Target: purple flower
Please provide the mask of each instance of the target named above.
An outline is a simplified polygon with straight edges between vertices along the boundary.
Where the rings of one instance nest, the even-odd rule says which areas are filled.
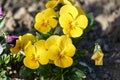
[[[1,6],[0,9],[0,18],[3,17],[3,14]]]
[[[3,48],[1,44],[0,45],[0,54],[2,54],[3,50]]]
[[[8,36],[7,40],[6,38],[6,43],[12,45],[10,46],[14,47],[16,43],[16,41],[18,38],[18,37],[14,35],[12,36]]]

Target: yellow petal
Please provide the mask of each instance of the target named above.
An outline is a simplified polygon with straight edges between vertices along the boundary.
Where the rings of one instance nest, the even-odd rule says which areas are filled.
[[[72,58],[65,56],[60,56],[59,58],[54,61],[54,64],[59,67],[64,68],[70,67],[73,63],[73,62]]]
[[[58,45],[59,43],[60,36],[56,35],[53,35],[51,36],[46,40],[45,45],[47,48],[47,49],[53,45]]]
[[[36,53],[34,45],[31,44],[27,46],[24,51],[26,57],[27,55],[29,57],[30,55],[30,57],[35,55],[35,51]]]
[[[58,1],[54,0],[51,0],[53,1],[49,1],[45,4],[46,8],[54,8],[56,6],[56,2]]]
[[[45,50],[40,50],[42,49],[38,50],[37,49],[37,54],[39,54],[39,56],[38,61],[39,59],[40,64],[44,65],[48,64],[49,60],[49,57],[47,56],[49,56],[47,51]]]
[[[71,5],[75,3],[69,0],[63,0],[64,5],[65,4],[68,4]]]
[[[72,44],[67,44],[63,51],[65,52],[63,52],[66,56],[73,57],[74,56],[76,49],[74,45]]]
[[[45,46],[45,40],[41,40],[37,41],[34,45],[36,49],[36,54],[34,54],[38,56],[38,60],[40,63],[40,64],[44,65],[48,63],[49,61],[48,54],[47,50]]]
[[[60,37],[60,42],[59,47],[63,50],[68,44],[72,44],[72,42],[71,38],[67,37],[69,36],[63,35],[61,36]]]
[[[47,9],[46,9],[41,12],[37,13],[37,15],[35,17],[35,21],[38,22],[44,19],[44,20],[49,18],[50,17],[58,17],[58,14],[53,10],[55,9],[49,8]]]
[[[35,69],[39,68],[39,62],[35,60],[31,57],[25,57],[23,61],[24,65],[29,68],[31,69]]]
[[[62,15],[66,14],[66,13],[71,15],[73,18],[74,19],[77,17],[78,13],[77,9],[75,9],[77,8],[71,5],[66,5],[64,6],[60,9],[60,15]]]
[[[21,45],[23,49],[24,49],[30,40],[32,43],[35,42],[35,38],[31,33],[28,33],[24,34],[21,38]]]
[[[92,55],[91,59],[95,60],[100,58],[103,57],[103,53],[99,51],[97,51]]]
[[[82,29],[85,29],[86,28],[88,24],[88,20],[86,16],[84,15],[79,15],[76,20],[76,23],[79,23],[76,25]]]
[[[34,43],[34,44],[37,50],[42,49],[46,50],[44,49],[46,49],[45,46],[45,40],[40,40]]]
[[[71,27],[71,23],[74,19],[73,18],[70,14],[64,14],[60,16],[59,21],[60,24],[62,28],[70,28]]]
[[[68,36],[71,37],[70,34],[71,29],[69,28],[63,28],[63,33]]]
[[[71,57],[74,56],[76,49],[74,45],[72,43],[71,37],[70,39],[68,36],[64,35],[62,36],[61,37],[60,41],[61,39],[60,46],[60,47],[62,51],[63,55],[66,55]]]
[[[81,7],[77,6],[76,7],[79,13],[79,15],[85,15],[85,13]]]
[[[103,65],[103,60],[102,59],[100,60],[95,60],[95,65],[99,65],[97,66]]]
[[[35,17],[35,21],[38,22],[44,19],[44,16],[42,12],[38,12],[40,13],[37,13]]]
[[[57,25],[58,22],[55,18],[51,17],[53,18],[49,18],[48,21],[49,25],[51,28],[55,28]]]
[[[12,48],[10,48],[10,51],[14,54],[16,54],[22,50],[20,43],[20,40],[16,40],[16,45]]]
[[[38,59],[40,63],[40,64],[44,65],[48,64],[49,60],[49,57],[47,56],[49,56],[47,52],[48,51],[43,50],[39,50],[37,53],[39,54],[39,58]]]
[[[102,52],[98,51],[96,51],[91,58],[91,59],[95,61],[95,65],[103,65],[103,58],[104,54]]]
[[[51,46],[48,50],[49,59],[52,60],[54,60],[58,58],[60,54],[60,48],[58,46],[52,45],[54,46]]]
[[[47,24],[46,23],[43,27],[44,22],[36,22],[34,26],[36,30],[38,30],[40,32],[46,32],[50,31],[51,27]]]
[[[80,28],[74,27],[76,28],[71,29],[70,34],[70,36],[74,38],[79,37],[83,34],[83,30]]]
[[[53,10],[55,9],[49,8],[43,11],[42,12],[42,13],[45,17],[46,19],[50,17],[57,17],[59,15]]]

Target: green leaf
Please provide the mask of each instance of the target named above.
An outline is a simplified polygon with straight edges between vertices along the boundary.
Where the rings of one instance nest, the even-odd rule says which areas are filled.
[[[36,36],[35,36],[37,40],[44,38],[43,37],[40,33],[36,32]]]
[[[83,71],[79,70],[78,69],[75,73],[80,79],[79,80],[82,78],[86,78],[86,76]]]
[[[5,75],[6,73],[5,69],[4,71],[3,69],[0,73],[0,77]]]
[[[90,73],[94,70],[88,65],[84,62],[80,61],[79,64],[85,67],[87,67]]]
[[[45,80],[43,76],[40,76],[40,80]]]
[[[0,22],[0,28],[1,30],[4,26],[6,20],[6,16],[5,18],[4,16]]]
[[[2,36],[0,36],[0,44],[4,39],[4,37]]]
[[[1,44],[0,45],[0,54],[2,54],[3,50],[3,48]]]
[[[4,60],[6,65],[7,64],[8,64],[10,60],[10,55],[7,55]]]
[[[72,38],[73,44],[79,44],[77,43],[85,39],[84,35],[81,36],[76,38]]]
[[[85,28],[85,33],[90,31],[93,26],[94,22],[94,18],[93,13],[88,13],[87,15],[88,21],[88,25],[86,29]]]
[[[30,69],[24,66],[22,66],[19,72],[19,75],[22,77],[27,77],[32,78],[34,76],[31,76],[35,70]]]
[[[3,63],[8,64],[10,60],[10,55],[4,54],[1,56],[1,61],[2,59]]]
[[[0,67],[3,62],[1,58],[1,55],[0,58]]]
[[[11,70],[12,68],[9,66],[6,67],[7,70]]]

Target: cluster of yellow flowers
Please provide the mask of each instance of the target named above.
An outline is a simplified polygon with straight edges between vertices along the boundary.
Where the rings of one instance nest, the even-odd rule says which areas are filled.
[[[70,1],[70,0],[51,0],[46,4],[46,8],[48,8],[44,10],[36,15],[35,20],[36,22],[34,27],[36,27],[34,28],[40,32],[47,32],[51,30],[51,28],[55,28],[57,26],[58,22],[63,29],[63,32],[64,34],[74,38],[79,37],[83,34],[83,30],[87,27],[88,23],[88,20],[85,13],[84,12],[80,7],[77,7],[72,4],[75,3]],[[61,5],[58,4],[64,5],[59,9],[61,10],[55,11],[56,6],[57,7]],[[60,20],[55,19],[57,18]]]
[[[35,18],[35,23],[34,28],[41,33],[49,32],[52,28],[56,28],[59,22],[59,24],[63,30],[63,34],[65,34],[60,36],[58,35],[51,35],[48,39],[44,40],[45,39],[36,40],[35,36],[29,33],[26,34],[22,36],[18,36],[20,37],[16,40],[16,44],[15,46],[11,48],[11,52],[16,54],[17,53],[22,50],[23,50],[25,54],[25,58],[23,60],[25,66],[32,69],[36,69],[40,67],[40,65],[45,65],[49,63],[55,64],[55,65],[59,67],[64,68],[70,67],[73,63],[73,61],[72,57],[74,56],[76,49],[74,45],[73,46],[72,41],[70,37],[77,38],[75,37],[79,37],[83,34],[83,30],[87,27],[88,23],[88,19],[87,19],[86,15],[83,10],[79,7],[74,6],[75,2],[73,2],[70,0],[51,0],[46,3],[46,9],[41,12],[38,13]]]
[[[15,54],[22,50],[24,51],[25,55],[24,61],[23,61],[25,66],[32,69],[37,69],[39,67],[39,63],[43,65],[45,65],[49,63],[55,64],[55,65],[59,67],[64,68],[71,66],[73,62],[73,59],[70,57],[73,57],[75,53],[76,49],[74,45],[72,43],[72,39],[65,35],[60,36],[56,35],[51,36],[46,40],[40,39],[42,40],[35,40],[35,38],[32,34],[28,33],[24,35],[19,37],[17,41],[16,39],[16,43],[15,47],[11,48],[11,52]]]

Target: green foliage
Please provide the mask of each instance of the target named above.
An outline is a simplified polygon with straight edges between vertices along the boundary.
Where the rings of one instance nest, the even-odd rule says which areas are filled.
[[[6,17],[3,17],[0,21],[0,30],[3,28],[6,20]]]
[[[85,32],[85,34],[91,30],[93,26],[94,22],[94,18],[93,13],[88,13],[87,15],[88,21],[88,25],[84,32]]]

